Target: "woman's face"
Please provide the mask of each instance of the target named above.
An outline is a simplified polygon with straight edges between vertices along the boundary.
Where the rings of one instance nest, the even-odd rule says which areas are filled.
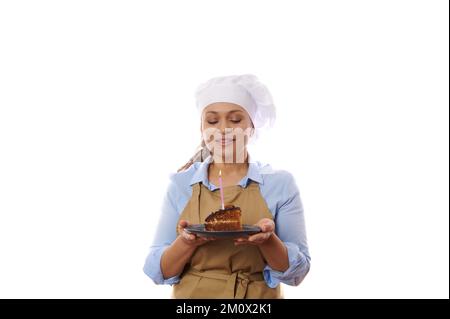
[[[224,102],[217,102],[209,105],[204,109],[202,115],[201,128],[203,139],[208,148],[214,156],[215,160],[223,160],[228,163],[235,162],[244,162],[245,149],[249,138],[253,133],[253,125],[249,115],[245,109],[236,104]]]

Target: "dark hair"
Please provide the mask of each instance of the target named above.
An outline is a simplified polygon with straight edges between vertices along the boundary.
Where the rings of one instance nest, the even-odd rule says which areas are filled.
[[[211,154],[206,145],[203,139],[202,140],[202,141],[195,153],[189,160],[187,163],[186,163],[180,168],[176,171],[179,172],[187,169],[195,162],[202,162]]]

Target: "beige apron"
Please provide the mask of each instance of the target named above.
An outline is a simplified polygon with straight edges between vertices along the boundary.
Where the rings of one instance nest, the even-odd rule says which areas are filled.
[[[257,246],[249,245],[234,246],[234,239],[218,239],[198,247],[183,271],[180,282],[174,286],[173,291],[174,298],[266,298],[281,298],[280,287],[270,289],[265,282],[262,273],[265,266],[265,262]],[[253,225],[263,218],[274,219],[260,192],[259,185],[252,181],[245,189],[238,185],[223,188],[225,203],[241,207],[243,223]],[[192,196],[179,218],[185,220],[192,224],[201,224],[210,213],[220,208],[221,203],[219,190],[212,192],[201,183],[193,184]]]

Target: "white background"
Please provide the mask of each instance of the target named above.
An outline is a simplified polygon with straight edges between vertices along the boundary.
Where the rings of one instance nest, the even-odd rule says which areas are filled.
[[[142,272],[143,263],[152,240],[169,174],[186,162],[199,141],[199,118],[194,106],[194,92],[197,85],[213,76],[247,73],[255,73],[270,89],[278,108],[278,125],[253,147],[252,154],[260,160],[291,171],[296,178],[304,204],[312,262],[311,272],[299,287],[283,287],[287,298],[449,298],[449,212],[448,1],[192,1],[4,1],[0,3],[0,298],[169,298],[170,287],[155,286]]]

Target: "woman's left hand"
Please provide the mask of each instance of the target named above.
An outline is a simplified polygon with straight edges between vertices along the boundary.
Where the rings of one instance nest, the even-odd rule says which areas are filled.
[[[252,245],[260,245],[266,242],[272,235],[275,229],[275,226],[274,221],[268,218],[263,218],[256,224],[255,225],[261,228],[262,232],[252,235],[246,238],[239,238],[235,239],[235,245],[251,244]]]

